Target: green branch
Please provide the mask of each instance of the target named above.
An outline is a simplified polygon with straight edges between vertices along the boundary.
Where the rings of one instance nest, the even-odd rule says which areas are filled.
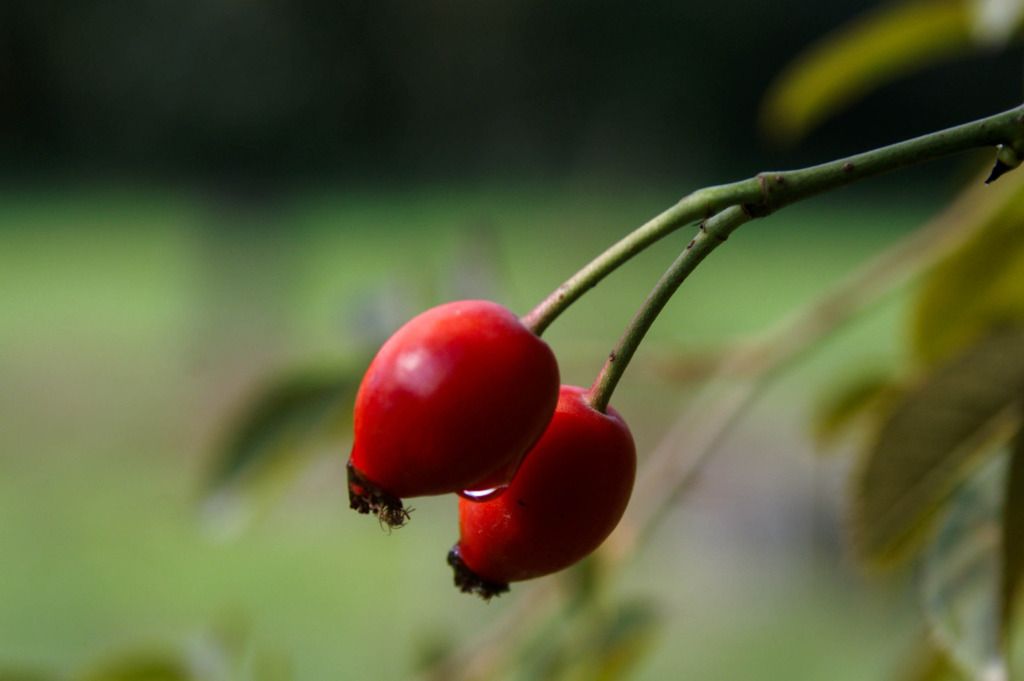
[[[613,351],[609,355],[588,394],[588,399],[593,407],[599,411],[605,412],[612,393],[636,350],[654,321],[681,284],[703,259],[726,240],[733,231],[753,218],[747,210],[734,206],[719,213],[701,223],[699,232],[664,273],[638,310]]]
[[[1024,154],[1024,105],[996,115],[849,157],[799,170],[761,173],[746,180],[697,190],[616,243],[573,275],[523,318],[525,324],[540,334],[570,305],[619,266],[658,240],[689,223],[706,219],[730,207],[738,207],[750,218],[761,217],[793,202],[879,174],[980,147],[999,147],[999,153],[990,181],[1016,165]]]

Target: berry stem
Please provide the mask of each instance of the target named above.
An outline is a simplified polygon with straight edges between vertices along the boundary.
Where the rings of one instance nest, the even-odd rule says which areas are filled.
[[[981,147],[997,147],[999,154],[990,182],[1014,166],[1003,159],[1024,154],[1024,104],[1013,109],[971,122],[844,158],[797,170],[760,173],[748,179],[697,190],[618,241],[564,282],[522,319],[525,324],[539,335],[563,312],[586,292],[618,267],[658,240],[689,223],[706,219],[730,207],[741,207],[752,218],[765,216],[784,206],[805,198],[893,170]]]
[[[726,240],[733,231],[754,217],[746,209],[734,206],[726,209],[701,223],[698,234],[694,237],[665,272],[637,311],[599,373],[587,395],[587,399],[594,408],[602,412],[606,410],[612,394],[639,345],[657,317],[681,284],[703,259]]]

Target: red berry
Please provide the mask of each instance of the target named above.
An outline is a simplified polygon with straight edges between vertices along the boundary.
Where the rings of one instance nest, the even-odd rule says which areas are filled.
[[[558,396],[559,372],[552,350],[507,308],[489,301],[473,300],[444,304],[421,313],[399,329],[382,346],[364,376],[357,395],[354,414],[354,443],[349,463],[351,507],[363,512],[376,512],[387,524],[400,525],[407,516],[399,498],[507,485],[526,451],[542,434],[553,413]]]
[[[625,422],[613,408],[602,414],[588,403],[584,388],[562,385],[555,414],[540,440],[529,452],[508,488],[499,497],[483,502],[459,500],[460,539],[449,555],[449,562],[455,570],[456,585],[465,592],[475,592],[486,598],[507,590],[508,583],[546,575],[568,567],[596,549],[617,525],[626,507],[633,486],[636,464],[635,445]]]

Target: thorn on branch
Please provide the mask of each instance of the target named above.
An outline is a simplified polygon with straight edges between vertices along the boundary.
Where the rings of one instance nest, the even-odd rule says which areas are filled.
[[[1022,160],[1020,155],[1013,147],[1006,145],[999,145],[997,148],[996,161],[988,177],[985,181],[985,184],[991,184],[1005,174],[1021,165]]]
[[[1006,173],[1013,169],[998,159],[992,169],[989,175],[985,180],[985,184],[990,184],[994,182]]]

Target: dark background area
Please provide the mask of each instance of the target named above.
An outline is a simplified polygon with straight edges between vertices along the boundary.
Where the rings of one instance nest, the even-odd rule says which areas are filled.
[[[1020,99],[1020,54],[1016,50],[972,57],[889,86],[829,123],[794,153],[766,147],[756,134],[756,112],[767,85],[795,54],[866,7],[852,0],[821,2],[809,0],[689,2],[672,1],[579,3],[518,0],[482,3],[463,0],[402,2],[249,0],[101,1],[6,0],[0,11],[0,164],[14,179],[55,174],[291,181],[324,175],[365,183],[486,176],[543,177],[589,174],[706,179],[751,172],[753,165],[792,165],[883,143],[1006,108]]]

